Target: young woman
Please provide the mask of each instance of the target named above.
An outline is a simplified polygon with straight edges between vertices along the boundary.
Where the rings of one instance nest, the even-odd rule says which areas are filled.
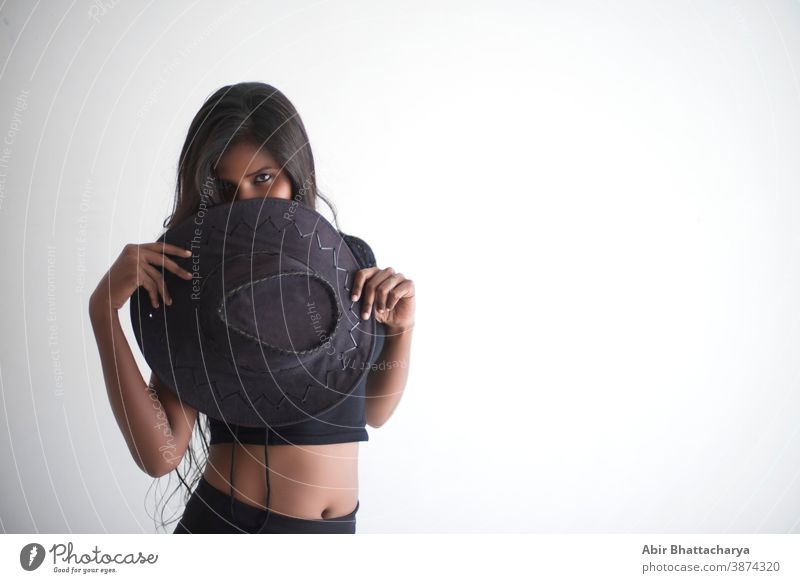
[[[180,401],[154,373],[147,384],[142,376],[121,327],[118,312],[140,285],[145,288],[153,305],[173,302],[159,269],[160,265],[181,277],[192,278],[169,257],[183,255],[187,250],[164,243],[127,244],[92,294],[89,309],[112,409],[134,461],[145,473],[158,478],[174,471],[186,490],[187,505],[174,533],[228,532],[233,533],[270,532],[355,532],[355,517],[358,510],[358,443],[368,439],[365,427],[314,419],[291,426],[265,440],[264,429],[250,432],[210,418]],[[335,210],[317,189],[314,162],[305,128],[295,108],[280,91],[266,84],[251,82],[222,87],[206,101],[192,122],[181,153],[173,212],[163,226],[168,229],[198,211],[203,197],[207,205],[261,197],[292,199],[316,209],[317,197],[330,205],[338,229]],[[366,376],[362,409],[341,413],[378,429],[395,411],[406,384],[415,310],[414,283],[390,267],[377,268],[370,247],[361,239],[341,233],[362,267],[354,277],[354,298],[359,300],[364,320],[373,316],[386,332],[376,363]],[[178,467],[184,460],[187,478],[194,462],[204,472],[187,483]],[[195,432],[204,449],[202,459],[191,448]]]

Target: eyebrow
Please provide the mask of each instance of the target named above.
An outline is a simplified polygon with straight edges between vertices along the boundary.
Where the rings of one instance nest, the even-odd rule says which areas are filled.
[[[253,176],[263,171],[264,170],[274,170],[278,168],[273,166],[269,165],[271,166],[266,166],[262,167],[255,171],[249,174],[246,174],[245,177],[246,178]],[[218,178],[221,180],[227,181],[227,180],[221,177]]]

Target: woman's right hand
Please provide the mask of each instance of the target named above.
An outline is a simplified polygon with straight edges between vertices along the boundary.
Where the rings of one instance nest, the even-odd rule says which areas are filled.
[[[167,289],[160,267],[162,263],[166,269],[185,279],[192,279],[192,273],[183,269],[166,254],[178,255],[185,258],[191,256],[191,251],[178,246],[161,242],[140,244],[127,244],[117,259],[103,277],[92,295],[96,298],[109,302],[112,309],[119,310],[131,296],[138,287],[143,286],[149,294],[154,308],[158,308],[159,304],[158,295],[160,294],[167,305],[172,304],[172,299]]]

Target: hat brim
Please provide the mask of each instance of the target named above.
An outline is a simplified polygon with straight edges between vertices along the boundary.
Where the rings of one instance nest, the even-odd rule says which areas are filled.
[[[131,297],[131,322],[137,342],[151,369],[183,402],[211,416],[239,425],[255,427],[291,425],[327,412],[343,402],[368,374],[376,333],[374,317],[361,321],[357,304],[350,299],[351,285],[359,264],[339,232],[321,214],[306,206],[286,199],[266,198],[219,204],[196,213],[162,235],[158,240],[192,250],[192,257],[167,256],[194,276],[188,281],[159,266],[174,303],[153,308],[147,291],[141,286]],[[229,292],[238,287],[253,295],[255,302],[246,306],[254,312],[255,334],[242,333],[240,326],[248,311],[239,309],[236,323],[227,308],[235,298]],[[312,318],[308,313],[299,314],[299,308],[310,303],[319,308],[313,318],[319,343],[305,333],[284,334],[274,326],[291,320],[298,331],[298,318]],[[299,291],[308,288],[309,297],[297,298]],[[278,295],[270,303],[263,299]]]

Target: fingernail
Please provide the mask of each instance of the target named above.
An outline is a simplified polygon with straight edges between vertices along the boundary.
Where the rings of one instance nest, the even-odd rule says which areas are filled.
[[[184,254],[189,255],[191,254],[191,250],[187,250],[189,249],[185,250],[184,249]]]
[[[362,313],[362,319],[367,320],[369,316],[369,312],[366,311]]]
[[[356,301],[358,299],[358,295],[354,293],[351,296],[351,300],[354,301]]]

